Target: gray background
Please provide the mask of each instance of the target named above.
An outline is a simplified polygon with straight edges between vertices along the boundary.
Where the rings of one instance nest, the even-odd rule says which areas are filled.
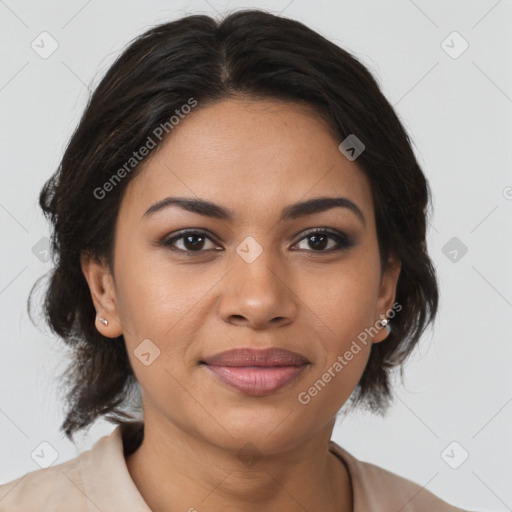
[[[113,425],[100,421],[73,446],[58,430],[63,417],[63,405],[58,399],[55,375],[65,367],[67,353],[62,342],[30,323],[24,306],[34,280],[52,268],[43,251],[49,230],[36,203],[39,191],[45,180],[53,173],[84,107],[89,92],[128,41],[152,25],[192,13],[218,14],[241,7],[261,7],[299,20],[355,54],[372,70],[412,137],[416,154],[432,186],[434,212],[429,233],[429,247],[440,277],[441,299],[439,317],[406,367],[404,386],[398,382],[396,403],[384,419],[362,412],[338,421],[332,438],[359,458],[374,463],[416,481],[444,499],[466,509],[503,511],[512,509],[512,442],[511,438],[512,394],[510,325],[512,318],[512,236],[512,179],[511,166],[512,82],[511,51],[512,1],[324,1],[224,2],[219,0],[175,1],[69,1],[65,2],[0,0],[0,140],[1,148],[0,227],[1,231],[0,308],[3,328],[0,363],[0,484],[39,468],[30,455],[45,440],[58,452],[57,464],[73,457],[113,429]],[[59,46],[55,52],[44,59],[31,47],[32,40],[41,47],[42,31],[47,31]],[[465,452],[470,455],[456,470],[449,466],[459,465]],[[45,52],[51,49],[51,39],[44,39]],[[469,46],[461,55],[465,39]]]

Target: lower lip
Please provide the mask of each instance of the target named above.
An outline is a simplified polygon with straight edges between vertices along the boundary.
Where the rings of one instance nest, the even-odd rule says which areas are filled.
[[[250,396],[260,396],[269,394],[282,388],[297,378],[307,365],[295,366],[271,367],[233,367],[206,365],[206,367],[218,377],[222,381],[234,388]]]

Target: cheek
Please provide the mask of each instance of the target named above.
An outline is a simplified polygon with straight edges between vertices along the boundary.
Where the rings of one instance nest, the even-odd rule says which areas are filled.
[[[141,386],[156,401],[177,406],[184,389],[178,385],[187,381],[186,387],[194,386],[188,373],[197,361],[193,358],[197,352],[200,339],[198,335],[204,316],[201,312],[213,281],[220,279],[221,275],[204,278],[204,273],[200,279],[191,275],[192,269],[187,273],[183,269],[166,264],[151,262],[149,258],[138,258],[134,253],[126,265],[118,267],[120,279],[118,307],[129,357],[136,377]]]
[[[307,406],[306,413],[312,415],[330,413],[335,414],[348,398],[359,381],[368,361],[372,342],[370,328],[376,323],[376,308],[380,267],[377,260],[362,256],[348,260],[328,275],[320,277],[316,275],[314,280],[305,279],[302,283],[301,295],[307,305],[308,329],[318,347],[316,364],[311,376],[305,383],[298,398],[299,403]]]
[[[369,355],[369,346],[363,347],[356,355],[352,354],[350,362],[346,360],[343,355],[334,357],[322,368],[318,368],[316,373],[309,381],[305,381],[304,386],[297,392],[297,403],[301,410],[301,421],[318,422],[318,418],[333,418],[347,401],[358,383],[366,365]]]
[[[131,250],[119,263],[116,272],[119,276],[118,297],[118,309],[123,327],[132,344],[145,338],[154,338],[157,344],[165,344],[172,334],[174,329],[179,328],[179,322],[192,310],[211,285],[209,280],[193,281],[180,268],[150,257],[142,251]]]
[[[316,336],[317,349],[314,370],[301,388],[297,397],[299,403],[305,407],[304,412],[313,421],[315,417],[334,416],[348,399],[359,381],[368,361],[372,340],[368,330],[374,323],[375,300],[363,287],[356,285],[350,280],[345,281],[341,280],[340,286],[331,287],[331,293],[327,301],[323,293],[323,301],[317,310],[322,322],[315,321],[319,328],[311,334]]]
[[[318,342],[322,343],[324,350],[332,356],[333,352],[343,353],[346,346],[362,332],[373,325],[377,319],[376,314],[380,268],[377,262],[358,255],[347,260],[327,273],[311,275],[304,274],[303,278],[299,280],[300,288],[299,294],[305,305],[305,312],[309,318],[308,322],[313,332],[317,331],[324,335],[318,336]]]

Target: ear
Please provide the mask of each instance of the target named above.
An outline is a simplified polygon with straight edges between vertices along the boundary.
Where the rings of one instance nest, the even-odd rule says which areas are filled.
[[[401,263],[395,256],[391,256],[388,260],[388,264],[382,276],[379,294],[377,301],[378,324],[377,322],[378,333],[373,338],[373,342],[377,343],[383,341],[388,337],[389,333],[386,327],[380,327],[380,321],[388,317],[389,312],[392,308],[395,301],[397,283],[401,270]],[[391,322],[389,318],[387,322]]]
[[[105,261],[100,261],[86,253],[81,253],[81,267],[88,284],[95,309],[97,314],[95,321],[97,330],[103,335],[107,337],[114,338],[120,336],[123,332],[118,313],[117,299],[115,290],[114,281],[109,268]],[[108,325],[104,325],[100,320],[101,317],[108,321]]]

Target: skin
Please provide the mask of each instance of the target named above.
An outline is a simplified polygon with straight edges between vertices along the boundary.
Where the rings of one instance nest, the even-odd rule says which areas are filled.
[[[237,511],[243,510],[288,511],[302,510],[347,511],[353,510],[351,482],[344,463],[327,450],[337,413],[357,385],[368,360],[371,342],[382,343],[389,333],[383,328],[306,406],[298,401],[298,393],[308,390],[366,328],[373,326],[393,306],[401,264],[391,259],[389,270],[381,273],[370,183],[355,161],[350,161],[337,149],[340,141],[313,109],[299,104],[239,97],[196,109],[180,122],[125,189],[116,226],[113,276],[103,262],[82,256],[82,270],[88,282],[98,315],[95,326],[106,337],[124,336],[130,360],[143,393],[145,439],[137,451],[127,458],[127,467],[143,498],[154,512],[181,510]],[[270,395],[253,398],[224,384],[197,361],[230,348],[279,346],[303,354],[311,363],[298,379]],[[234,222],[210,218],[172,206],[143,219],[144,212],[157,201],[169,196],[206,199],[234,211]],[[361,209],[366,225],[350,209],[338,207],[279,223],[280,210],[292,203],[318,197],[347,197]],[[193,255],[185,255],[157,243],[189,227],[205,230],[208,236]],[[347,234],[355,241],[353,246],[332,252],[338,243],[330,237],[320,249],[303,233],[309,228],[327,228]],[[264,251],[250,264],[235,251],[247,236],[253,237]],[[148,337],[161,353],[146,367],[133,352]],[[260,457],[253,466],[245,463],[236,455],[247,442],[255,446]],[[179,250],[195,250],[183,237],[173,244]],[[108,327],[99,322],[99,315],[109,320]]]

